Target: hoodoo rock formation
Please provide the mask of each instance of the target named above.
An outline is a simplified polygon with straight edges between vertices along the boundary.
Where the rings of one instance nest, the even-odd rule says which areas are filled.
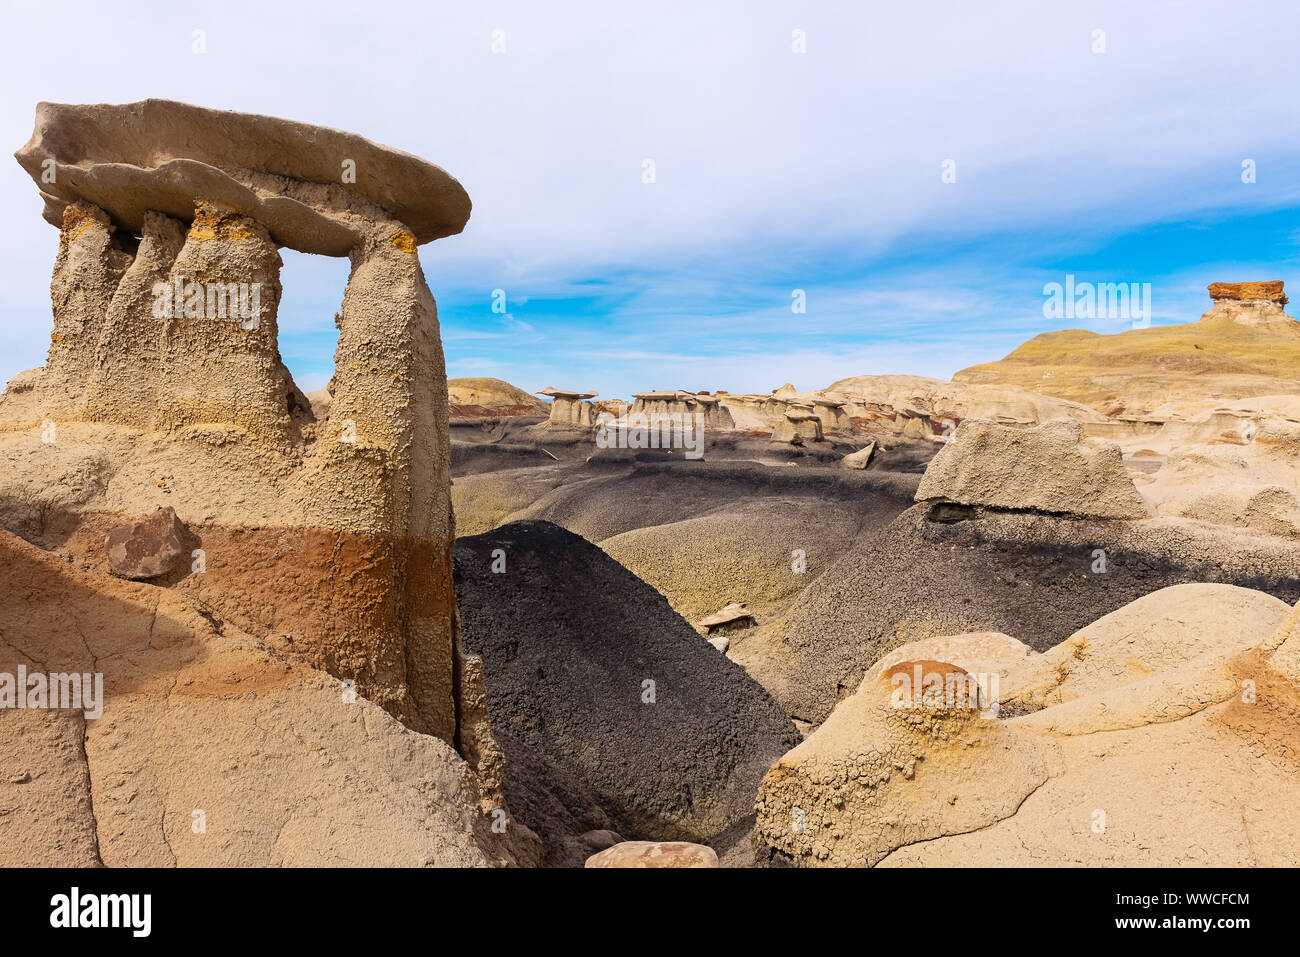
[[[795,409],[787,412],[779,419],[771,437],[772,443],[783,443],[795,445],[801,445],[806,442],[821,442],[824,437],[822,419],[810,410]]]
[[[109,570],[103,544],[105,531],[170,506],[198,540],[192,560],[156,582],[260,641],[270,655],[344,679],[413,730],[440,738],[487,769],[495,747],[471,705],[482,696],[470,683],[479,670],[459,657],[452,583],[447,388],[436,310],[416,252],[419,245],[463,229],[471,207],[465,191],[448,173],[418,158],[347,133],[275,119],[150,100],[121,106],[39,105],[32,139],[15,155],[41,188],[46,218],[62,229],[52,284],[54,326],[47,366],[15,378],[0,400],[0,488],[5,528],[37,544],[56,542],[93,572]],[[339,335],[328,412],[319,420],[282,363],[277,343],[280,247],[349,258],[352,268],[337,321]]]
[[[697,394],[680,390],[670,391],[654,391],[634,394],[634,402],[628,415],[665,416],[685,416],[702,415],[705,429],[711,431],[734,430],[735,425],[730,413],[719,397],[705,393]]]
[[[594,407],[588,400],[596,396],[597,392],[580,392],[561,390],[549,386],[537,393],[551,398],[548,426],[553,429],[592,429],[597,424]]]

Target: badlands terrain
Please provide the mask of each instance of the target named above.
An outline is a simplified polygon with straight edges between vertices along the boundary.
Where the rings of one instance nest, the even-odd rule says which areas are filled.
[[[1208,282],[1207,313],[1184,323],[1104,335],[1058,329],[947,380],[871,375],[750,395],[681,389],[602,397],[571,384],[446,378],[435,305],[416,248],[466,227],[470,197],[444,169],[345,132],[155,100],[122,106],[38,105],[33,139],[17,153],[60,236],[51,287],[53,326],[47,364],[12,378],[0,399],[0,857],[5,866],[582,866],[1297,865],[1300,837],[1292,822],[1300,761],[1300,334],[1280,281]],[[281,247],[350,259],[330,387],[304,395],[281,360],[277,339]],[[17,705],[3,675],[103,675],[101,709]],[[356,183],[337,183],[340,157],[356,157]],[[232,304],[212,314],[214,287]]]

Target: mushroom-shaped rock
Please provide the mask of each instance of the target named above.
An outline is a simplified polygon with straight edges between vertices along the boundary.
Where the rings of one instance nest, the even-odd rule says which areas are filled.
[[[124,106],[38,106],[33,139],[16,154],[46,198],[46,216],[61,228],[51,292],[54,325],[47,364],[0,397],[0,459],[23,454],[44,418],[58,424],[57,454],[39,458],[51,486],[79,482],[87,487],[70,517],[109,513],[130,524],[166,504],[201,521],[208,571],[176,584],[239,628],[269,640],[292,633],[282,652],[342,678],[415,730],[475,750],[468,667],[456,665],[447,387],[435,305],[417,254],[417,245],[462,229],[470,204],[460,184],[433,164],[350,134],[288,121],[152,100]],[[350,257],[352,267],[336,322],[339,332],[328,402],[311,406],[282,363],[277,332],[282,247]],[[161,573],[177,558],[173,539],[126,529],[109,543],[120,573],[142,578]],[[21,469],[0,471],[0,497],[12,497]]]
[[[550,428],[577,429],[592,428],[596,425],[594,407],[588,400],[599,394],[595,391],[585,392],[562,390],[549,386],[537,393],[552,398],[549,416],[549,424]]]
[[[717,396],[680,390],[635,393],[629,416],[644,416],[652,428],[665,422],[685,422],[688,415],[691,422],[701,423],[706,430],[733,430],[736,426],[730,412]]]
[[[794,445],[801,445],[805,442],[819,442],[824,440],[822,419],[811,411],[802,409],[787,411],[772,432],[771,441],[775,443],[784,443]]]
[[[366,221],[389,220],[404,224],[415,246],[462,231],[472,208],[465,189],[446,171],[415,156],[342,131],[272,117],[210,109],[158,98],[122,105],[38,104],[33,138],[14,155],[37,183],[45,200],[45,219],[62,226],[64,207],[81,199],[107,212],[116,225],[140,236],[147,212],[156,211],[189,223],[197,199],[218,203],[265,226],[275,243],[306,252],[345,257],[364,236]]]

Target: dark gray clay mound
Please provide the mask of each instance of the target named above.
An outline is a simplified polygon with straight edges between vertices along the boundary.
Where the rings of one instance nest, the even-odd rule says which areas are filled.
[[[589,465],[587,471],[596,481],[581,485],[572,481],[548,491],[518,512],[528,518],[555,522],[597,543],[628,531],[692,519],[731,502],[802,496],[824,501],[829,509],[847,509],[856,513],[875,509],[882,503],[893,500],[888,507],[896,514],[910,504],[920,479],[916,475],[823,468],[774,468],[751,462],[642,462],[630,470],[623,466]]]
[[[579,865],[589,852],[575,839],[586,830],[609,828],[629,839],[680,839],[705,842],[752,813],[759,781],[770,765],[799,741],[796,730],[773,699],[737,665],[718,652],[673,611],[664,597],[585,539],[549,522],[521,521],[456,542],[455,580],[463,646],[483,659],[493,731],[507,758],[507,797],[513,814],[543,837],[547,865]],[[504,550],[506,572],[493,573],[493,551]]]

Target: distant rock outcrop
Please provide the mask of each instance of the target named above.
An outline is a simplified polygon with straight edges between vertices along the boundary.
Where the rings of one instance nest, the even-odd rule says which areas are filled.
[[[793,410],[787,412],[778,420],[771,437],[771,442],[795,445],[801,445],[807,442],[822,442],[824,438],[821,418],[810,411]]]
[[[1151,418],[1164,420],[1155,431],[1135,435],[1124,442],[1135,463],[1150,463],[1151,473],[1138,475],[1139,489],[1156,515],[1196,520],[1300,539],[1300,396],[1275,396],[1225,402],[1182,403]]]
[[[1195,323],[1134,329],[1109,335],[1076,329],[1045,333],[1028,341],[1001,360],[968,368],[953,375],[954,383],[1009,387],[1083,403],[1110,416],[1141,419],[1163,405],[1200,399],[1235,400],[1267,395],[1300,394],[1300,324],[1281,310],[1286,301],[1280,283],[1214,284],[1210,288],[1215,305]]]
[[[785,430],[781,423],[787,413],[819,418],[824,436],[897,437],[903,440],[937,441],[950,433],[965,418],[991,418],[1004,424],[1033,425],[1054,418],[1067,417],[1086,422],[1102,422],[1105,416],[1083,405],[1022,391],[981,386],[976,387],[916,376],[882,375],[854,377],[837,381],[826,389],[800,393],[788,384],[768,395],[718,395],[740,429],[752,431]]]
[[[648,417],[657,416],[702,416],[703,427],[709,431],[724,431],[734,429],[735,424],[730,413],[720,397],[703,393],[697,394],[680,390],[643,392],[634,394],[634,402],[629,412],[629,416],[644,415]]]
[[[1211,298],[1214,302],[1214,307],[1202,316],[1202,322],[1223,318],[1242,325],[1254,326],[1295,323],[1282,309],[1288,302],[1282,281],[1229,283],[1213,283],[1208,287]]]

